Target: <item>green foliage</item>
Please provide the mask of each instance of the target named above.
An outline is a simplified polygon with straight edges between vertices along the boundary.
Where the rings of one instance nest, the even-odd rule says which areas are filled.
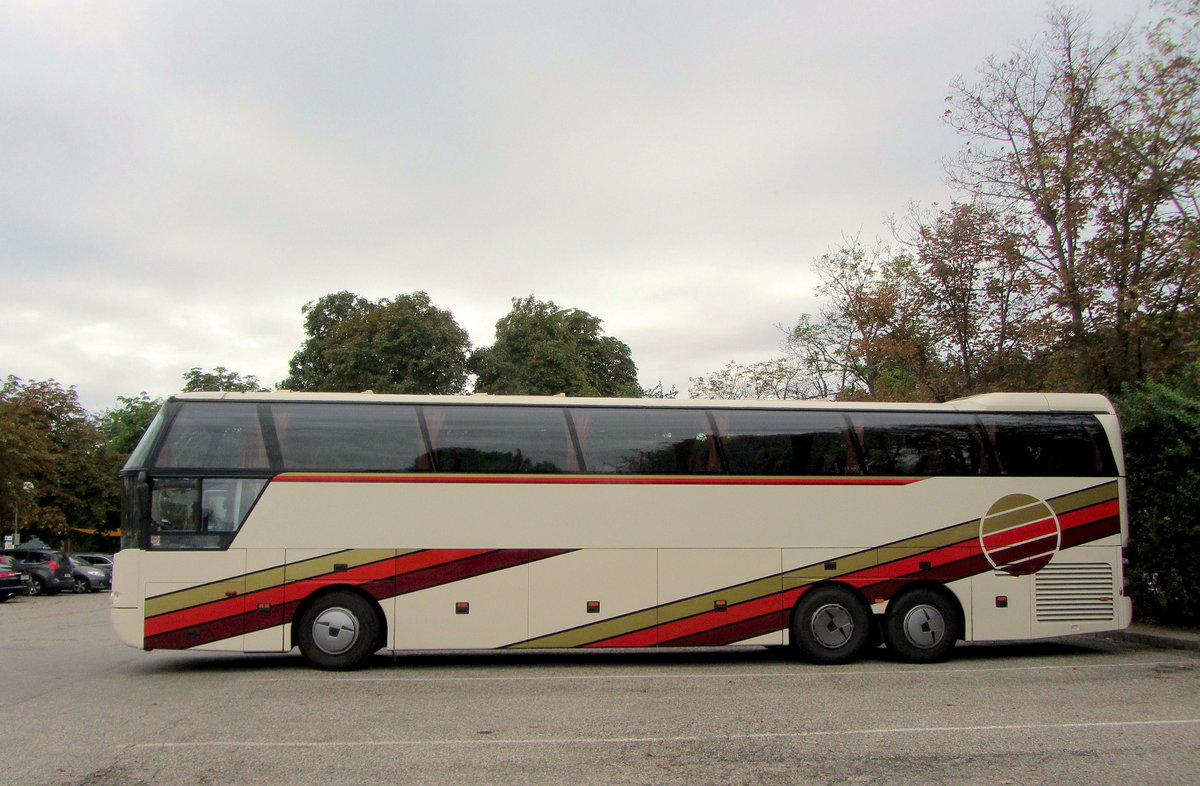
[[[137,396],[131,397],[118,396],[119,406],[103,412],[97,417],[97,423],[104,436],[108,438],[111,451],[118,456],[121,463],[133,452],[145,431],[163,404],[162,398],[150,398],[144,391]]]
[[[193,367],[182,375],[184,381],[183,392],[267,392],[271,389],[261,386],[258,376],[252,375],[243,376],[237,372],[231,371],[222,366],[217,366],[211,371],[205,371],[198,367]]]
[[[118,490],[113,474],[114,458],[104,434],[80,404],[74,388],[63,389],[57,381],[25,381],[10,375],[0,389],[0,498],[10,517],[18,509],[23,539],[35,534],[52,543],[61,543],[70,536],[72,528],[101,530],[114,520],[118,505]],[[23,490],[26,483],[32,484],[32,491]]]
[[[1200,364],[1194,364],[1183,373],[1164,382],[1148,382],[1128,387],[1117,400],[1124,434],[1130,510],[1130,589],[1136,611],[1141,617],[1167,623],[1200,624],[1200,509],[1195,501],[1200,498]]]
[[[513,298],[513,310],[496,324],[496,340],[493,346],[477,349],[470,359],[471,371],[477,375],[475,391],[494,394],[595,396],[608,397],[641,397],[642,393],[628,346],[615,338],[601,335],[601,320],[581,310],[559,308],[551,301],[541,302],[530,296],[523,299]]]
[[[280,388],[299,391],[372,391],[380,393],[455,394],[465,392],[467,376],[467,353],[471,345],[466,332],[456,323],[451,312],[434,307],[425,291],[374,302],[345,291],[325,296],[304,306],[306,332],[309,337],[291,359],[289,377],[279,383]]]

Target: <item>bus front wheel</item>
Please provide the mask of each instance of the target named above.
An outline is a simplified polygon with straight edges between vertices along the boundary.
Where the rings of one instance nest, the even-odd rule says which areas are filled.
[[[298,622],[297,639],[301,653],[310,663],[320,668],[331,670],[348,670],[360,667],[378,647],[380,624],[372,604],[356,593],[345,591],[334,591],[320,597],[302,614]]]
[[[961,636],[961,627],[958,613],[951,601],[942,594],[933,590],[921,588],[905,592],[889,604],[883,627],[883,633],[886,646],[897,656],[910,662],[931,662],[941,659],[950,651]]]
[[[870,612],[860,598],[846,588],[835,586],[824,586],[806,592],[797,605],[791,622],[791,643],[809,661],[824,664],[840,664],[850,662],[859,656],[868,644],[871,622]]]

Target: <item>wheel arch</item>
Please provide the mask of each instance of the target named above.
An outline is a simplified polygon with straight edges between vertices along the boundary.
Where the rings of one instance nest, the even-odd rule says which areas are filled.
[[[356,585],[348,584],[330,584],[321,587],[307,595],[297,606],[288,621],[290,630],[289,648],[294,648],[299,646],[295,621],[302,618],[306,611],[321,598],[335,592],[348,592],[359,596],[367,602],[373,610],[379,624],[379,633],[376,644],[376,650],[386,648],[388,639],[387,618],[378,600],[372,595]]]

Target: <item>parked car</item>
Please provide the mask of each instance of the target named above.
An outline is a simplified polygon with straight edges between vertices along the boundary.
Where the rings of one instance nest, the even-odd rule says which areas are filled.
[[[14,595],[28,595],[30,581],[29,575],[21,569],[21,563],[12,556],[0,554],[0,602],[6,601]]]
[[[92,567],[107,572],[111,580],[113,565],[112,555],[99,553],[76,553],[69,556],[86,566]]]
[[[107,571],[91,565],[73,557],[67,557],[72,569],[73,591],[77,593],[95,592],[111,589],[111,574]]]
[[[53,595],[63,590],[72,589],[74,585],[71,566],[66,555],[59,551],[46,549],[29,549],[21,547],[0,551],[0,553],[14,557],[22,563],[22,568],[30,575],[29,595],[34,596],[45,594]]]

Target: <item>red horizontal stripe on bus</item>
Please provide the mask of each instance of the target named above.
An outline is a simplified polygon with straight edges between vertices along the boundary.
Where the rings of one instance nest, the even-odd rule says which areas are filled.
[[[417,473],[407,475],[373,474],[293,474],[276,475],[272,482],[434,484],[551,485],[738,485],[767,486],[896,486],[912,484],[925,479],[924,477],[865,477],[851,476],[811,477],[780,477],[707,475],[687,476],[651,476],[535,475],[531,476],[509,475],[452,475]]]
[[[985,548],[991,550],[1008,546],[1052,534],[1058,530],[1054,518],[1047,518],[985,535],[983,539]]]

